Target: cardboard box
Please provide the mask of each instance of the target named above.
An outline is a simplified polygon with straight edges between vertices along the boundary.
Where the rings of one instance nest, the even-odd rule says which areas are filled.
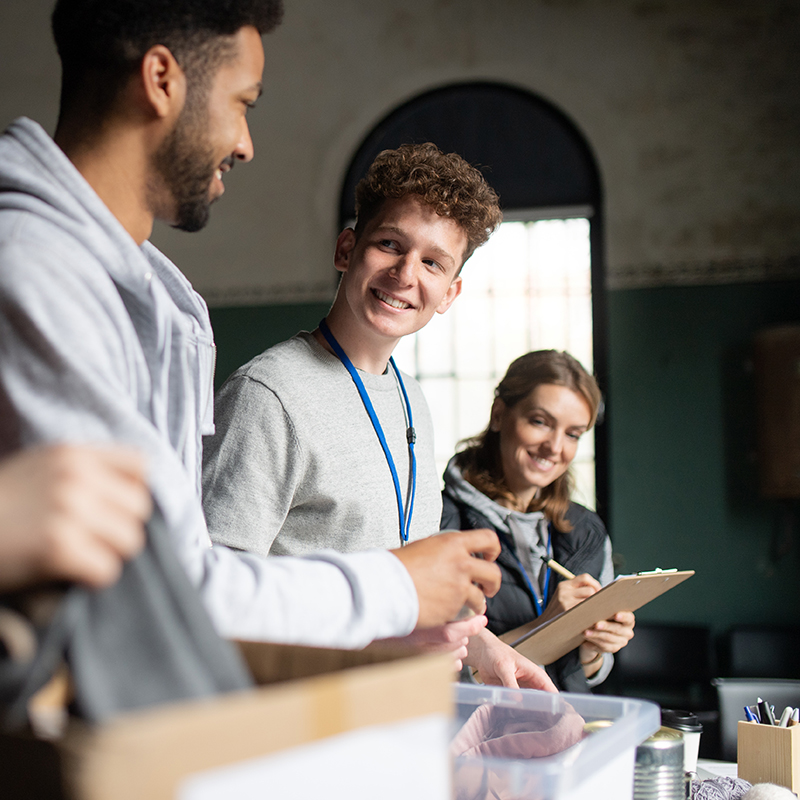
[[[103,726],[91,727],[73,720],[60,740],[51,742],[22,737],[0,736],[0,795],[6,800],[35,797],[39,800],[202,800],[206,797],[247,799],[251,797],[315,798],[410,797],[450,800],[450,765],[447,750],[452,708],[452,660],[447,656],[423,656],[377,647],[351,652],[242,642],[241,647],[261,688],[123,715]],[[291,794],[277,788],[291,782]]]
[[[771,783],[786,787],[796,794],[800,793],[800,726],[785,728],[749,722],[738,721],[738,750],[737,754],[738,776],[752,783]]]
[[[457,756],[455,760],[454,787],[457,800],[607,800],[631,800],[633,793],[634,760],[636,747],[660,727],[660,710],[656,704],[639,700],[583,694],[552,694],[487,686],[474,686],[459,684],[456,693],[456,714],[462,724],[467,724],[483,705],[499,710],[512,739],[517,732],[542,730],[545,719],[545,729],[554,730],[558,719],[576,712],[582,719],[577,730],[586,732],[582,739],[566,749],[539,757],[530,757],[511,741],[508,756],[499,756],[500,748],[495,748],[493,756]],[[493,738],[499,732],[495,726],[487,726],[488,735]]]

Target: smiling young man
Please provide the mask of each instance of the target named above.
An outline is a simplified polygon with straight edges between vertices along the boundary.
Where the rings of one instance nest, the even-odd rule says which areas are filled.
[[[320,328],[272,347],[235,372],[220,390],[216,401],[217,432],[205,442],[203,488],[204,504],[212,540],[262,555],[301,555],[327,546],[343,552],[396,547],[438,531],[441,511],[440,482],[435,468],[432,421],[418,382],[396,370],[389,358],[400,339],[421,329],[437,313],[444,313],[460,293],[464,260],[487,238],[501,218],[497,197],[479,172],[456,154],[444,155],[434,144],[408,145],[380,154],[356,190],[357,223],[339,234],[332,260],[341,277],[335,300]]]
[[[211,545],[200,502],[202,435],[213,433],[213,339],[206,306],[179,270],[148,241],[155,218],[191,232],[206,224],[211,203],[222,195],[225,172],[254,155],[245,114],[260,94],[264,56],[261,36],[278,24],[282,11],[280,0],[57,0],[52,26],[63,69],[61,107],[54,141],[32,120],[18,119],[0,138],[0,456],[32,443],[54,441],[128,443],[145,453],[149,486],[179,556],[217,626],[224,636],[346,647],[441,624],[454,617],[465,603],[480,613],[499,584],[499,571],[491,562],[500,549],[492,532],[468,532],[390,552],[317,554],[303,559],[267,559]],[[471,558],[474,552],[484,553],[486,562]]]
[[[236,548],[264,555],[302,555],[327,547],[346,553],[371,548],[414,547],[406,544],[438,532],[441,513],[440,486],[434,459],[432,421],[418,382],[398,371],[390,357],[400,338],[420,330],[437,313],[445,313],[461,291],[461,267],[474,250],[484,243],[501,218],[497,197],[479,171],[455,154],[444,155],[434,144],[408,145],[381,153],[356,189],[357,224],[338,235],[332,262],[342,275],[334,303],[319,328],[272,347],[235,372],[219,392],[216,405],[217,432],[205,445],[203,485],[204,506],[212,539]],[[543,673],[483,629],[484,616],[448,625],[440,632],[444,643],[481,670],[486,682],[522,683],[541,688],[549,684]]]

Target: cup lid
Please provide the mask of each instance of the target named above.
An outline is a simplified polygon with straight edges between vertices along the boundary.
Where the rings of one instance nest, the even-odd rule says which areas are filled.
[[[701,733],[703,729],[702,725],[695,714],[687,710],[667,709],[662,709],[661,714],[662,725],[671,729],[688,732],[696,732]]]

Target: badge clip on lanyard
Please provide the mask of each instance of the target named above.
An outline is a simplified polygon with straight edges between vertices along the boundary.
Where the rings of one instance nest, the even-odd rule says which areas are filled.
[[[389,360],[401,390],[406,410],[408,425],[406,434],[411,460],[412,479],[411,484],[411,494],[407,514],[404,508],[397,470],[382,428],[363,382],[351,361],[331,332],[324,318],[318,326],[322,334],[350,375],[357,389],[384,452],[393,480],[397,501],[402,544],[408,542],[410,527],[413,511],[416,483],[416,462],[414,445],[416,439],[410,402],[402,378],[393,358],[390,356]]]
[[[551,569],[548,565],[545,575],[541,598],[535,589],[532,581],[517,554],[512,551],[512,553],[519,566],[530,593],[533,599],[537,617],[541,616],[547,604],[550,579],[551,575]],[[548,522],[548,531],[547,552],[549,557],[552,557],[552,525]]]

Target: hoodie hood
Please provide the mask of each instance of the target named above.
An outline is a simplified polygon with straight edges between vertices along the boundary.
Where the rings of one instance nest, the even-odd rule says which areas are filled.
[[[125,307],[136,334],[131,340],[130,360],[125,364],[129,386],[136,388],[137,403],[142,413],[167,434],[187,467],[197,474],[198,442],[193,441],[193,428],[177,403],[169,403],[175,392],[175,364],[183,359],[186,341],[197,350],[199,369],[182,390],[193,397],[203,435],[213,432],[213,389],[214,343],[206,305],[182,273],[148,241],[139,246],[65,154],[38,123],[23,117],[14,121],[0,138],[0,210],[6,211],[0,237],[12,242],[15,237],[53,237],[48,246],[64,249],[64,270],[82,271],[88,283],[101,281],[99,269],[108,275]]]
[[[24,117],[14,120],[0,140],[0,162],[4,165],[0,175],[0,208],[31,212],[57,225],[93,253],[115,282],[129,292],[149,294],[152,290],[152,272],[156,272],[183,313],[189,314],[196,320],[198,330],[209,330],[206,305],[182,273],[148,241],[139,247],[75,166],[38,123]],[[102,230],[104,236],[98,236],[98,228]]]
[[[490,499],[464,479],[454,456],[448,463],[444,475],[444,492],[454,500],[470,506],[486,517],[495,529],[509,535],[513,535],[511,528],[512,524],[526,530],[537,531],[540,523],[544,518],[543,512],[521,512],[509,509]]]
[[[26,118],[20,118],[11,124],[0,141],[0,163],[4,164],[0,178],[0,208],[33,213],[62,229],[89,251],[104,265],[114,281],[130,291],[145,291],[147,287],[146,275],[151,268],[143,249],[138,246],[73,164],[38,123]],[[102,230],[104,236],[98,236],[98,228]]]

